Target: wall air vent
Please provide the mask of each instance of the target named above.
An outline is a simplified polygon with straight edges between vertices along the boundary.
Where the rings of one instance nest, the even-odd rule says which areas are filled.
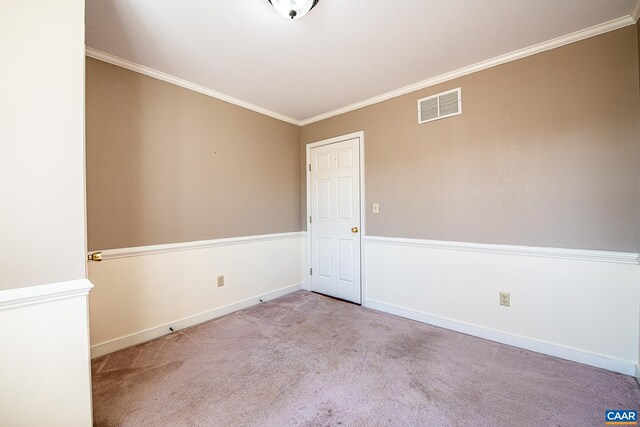
[[[449,91],[444,92],[424,98],[418,100],[418,123],[420,124],[435,120],[462,114],[461,88],[457,88]]]

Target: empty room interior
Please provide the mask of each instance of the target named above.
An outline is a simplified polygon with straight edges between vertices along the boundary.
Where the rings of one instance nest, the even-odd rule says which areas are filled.
[[[637,425],[640,389],[640,0],[397,0],[206,0],[7,0],[0,3],[0,196],[0,426],[385,426],[500,426]]]

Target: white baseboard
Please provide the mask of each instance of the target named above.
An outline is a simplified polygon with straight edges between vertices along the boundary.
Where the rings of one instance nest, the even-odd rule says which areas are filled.
[[[365,307],[428,324],[463,333],[477,337],[512,346],[576,362],[628,375],[634,375],[640,378],[640,367],[634,362],[614,359],[580,350],[525,337],[507,333],[430,314],[370,299],[365,299]]]
[[[635,372],[635,376],[640,382],[640,364],[637,364],[636,367]]]
[[[176,331],[208,321],[219,317],[260,303],[260,300],[265,301],[271,300],[302,289],[303,284],[299,283],[294,285],[286,287],[270,292],[197,314],[190,316],[152,328],[105,342],[97,344],[91,347],[91,357],[95,358],[135,345],[172,333],[169,329],[170,326]]]

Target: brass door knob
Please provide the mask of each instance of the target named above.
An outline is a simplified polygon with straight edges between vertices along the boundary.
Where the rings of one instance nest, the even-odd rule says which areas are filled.
[[[352,233],[358,233],[359,230],[358,227],[352,227],[351,230]]]
[[[99,262],[102,261],[102,252],[95,252],[88,255],[88,260],[91,261]]]

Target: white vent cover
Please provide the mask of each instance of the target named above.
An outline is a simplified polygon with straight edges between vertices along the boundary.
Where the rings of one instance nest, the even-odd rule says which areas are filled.
[[[424,98],[418,100],[418,123],[422,123],[462,114],[461,92],[461,88],[457,88],[449,91],[444,92]]]

